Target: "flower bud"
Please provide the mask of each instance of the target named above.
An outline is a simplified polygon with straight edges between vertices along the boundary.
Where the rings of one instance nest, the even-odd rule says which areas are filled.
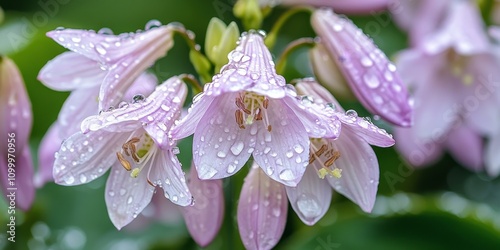
[[[235,5],[233,9],[234,15],[242,20],[244,25],[247,30],[252,29],[256,29],[260,28],[263,18],[263,14],[259,4],[258,0],[239,0]]]
[[[220,19],[213,17],[208,26],[206,38],[205,43],[205,49],[207,57],[215,64],[215,72],[219,71],[220,67],[228,62],[227,56],[231,50],[235,49],[239,36],[239,30],[235,22],[231,22],[227,27]]]

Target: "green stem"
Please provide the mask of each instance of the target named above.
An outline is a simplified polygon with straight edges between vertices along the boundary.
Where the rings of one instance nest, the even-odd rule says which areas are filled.
[[[277,61],[276,68],[276,70],[278,74],[282,74],[284,70],[286,65],[286,61],[289,55],[293,52],[302,47],[309,47],[309,48],[313,47],[316,43],[315,39],[311,38],[300,38],[296,40],[295,40],[288,44],[288,45],[283,52]]]
[[[312,14],[313,10],[312,8],[306,7],[298,7],[287,10],[283,15],[282,14],[274,24],[271,30],[268,34],[265,41],[266,45],[271,50],[275,43],[277,35],[281,29],[284,24],[293,16],[298,13],[303,12],[309,13]]]
[[[199,81],[192,75],[190,74],[183,74],[179,76],[184,82],[188,82],[193,88],[193,95],[195,95],[203,91],[203,88]]]

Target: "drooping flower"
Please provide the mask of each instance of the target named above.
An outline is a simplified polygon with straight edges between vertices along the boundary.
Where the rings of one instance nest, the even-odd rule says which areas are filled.
[[[165,25],[161,26],[154,20],[146,25],[146,31],[140,31],[136,33],[126,33],[118,35],[109,34],[109,31],[96,33],[95,31],[68,29],[57,29],[46,34],[48,36],[66,48],[98,63],[104,69],[106,69],[106,74],[101,83],[99,97],[99,110],[106,110],[110,107],[116,107],[119,103],[128,88],[134,81],[138,77],[158,59],[166,54],[169,49],[173,46],[173,30],[178,27],[171,25]],[[73,83],[78,85],[80,79],[76,78]]]
[[[186,206],[192,204],[192,197],[185,182],[185,178],[176,155],[178,150],[169,135],[170,128],[178,117],[187,93],[187,88],[178,77],[172,77],[162,84],[147,98],[141,101],[124,105],[116,109],[89,117],[82,124],[82,131],[73,135],[63,142],[57,155],[54,167],[54,179],[56,183],[64,185],[74,185],[83,184],[95,179],[105,173],[107,169],[111,167],[111,172],[106,185],[105,199],[110,217],[114,225],[119,229],[126,225],[138,215],[150,201],[156,186],[163,188],[165,196],[177,205]]]
[[[13,199],[17,207],[24,210],[29,210],[34,199],[35,193],[33,182],[33,166],[29,143],[29,137],[32,125],[32,116],[31,105],[21,74],[13,61],[9,58],[4,56],[0,56],[0,141],[0,173],[1,177],[0,182],[2,192],[7,200],[7,205]]]
[[[321,39],[321,41],[329,52],[329,55],[333,58],[344,75],[352,91],[362,104],[372,113],[380,116],[388,121],[397,125],[406,127],[412,125],[412,107],[408,93],[394,66],[387,58],[383,52],[358,28],[349,20],[336,14],[330,10],[320,9],[314,12],[312,18],[312,26]]]
[[[375,201],[379,179],[379,168],[376,155],[370,145],[385,147],[394,146],[394,139],[384,130],[377,127],[368,120],[360,117],[352,110],[345,112],[339,104],[330,93],[315,81],[311,79],[303,79],[297,83],[296,88],[299,93],[312,97],[318,108],[328,110],[333,117],[337,117],[342,123],[340,135],[337,139],[322,139],[312,138],[310,151],[309,164],[303,178],[296,187],[286,187],[288,197],[293,208],[304,223],[311,225],[315,224],[327,211],[330,204],[332,188],[357,204],[366,212],[371,212]]]
[[[99,110],[98,104],[98,100],[101,83],[106,76],[107,71],[99,66],[99,62],[93,60],[74,52],[65,52],[47,63],[40,71],[38,78],[43,84],[52,89],[60,91],[71,91],[71,93],[64,103],[59,113],[57,121],[50,127],[43,139],[39,148],[39,169],[35,179],[35,185],[39,187],[48,181],[52,180],[52,168],[55,160],[54,153],[57,152],[63,140],[80,130],[81,122],[87,117],[97,114]],[[152,92],[157,84],[157,80],[155,76],[149,73],[142,73],[127,90],[122,100],[133,101],[133,96],[147,96]]]
[[[194,98],[190,111],[172,131],[173,138],[184,138],[194,133],[193,150],[193,160],[201,179],[218,179],[233,175],[245,164],[251,155],[270,177],[287,185],[295,186],[300,179],[308,162],[309,148],[309,137],[337,136],[329,124],[324,124],[314,115],[310,113],[297,101],[295,91],[286,87],[285,79],[276,73],[270,52],[264,45],[263,36],[259,33],[253,31],[243,34],[236,49],[229,54],[229,63],[222,68],[220,73],[214,76],[212,82],[205,85],[204,92]]]
[[[381,10],[385,9],[388,5],[390,1],[388,0],[259,0],[260,6],[274,6],[280,4],[284,5],[293,6],[309,5],[317,7],[328,7],[333,8],[336,12],[350,14],[357,14],[370,13]]]
[[[272,249],[279,241],[284,231],[287,219],[287,214],[288,206],[286,198],[285,186],[284,185],[269,178],[265,172],[254,162],[254,163],[245,179],[240,195],[237,210],[238,229],[244,246],[248,249]]]
[[[397,147],[409,162],[415,166],[427,165],[442,154],[446,148],[461,163],[475,171],[481,170],[484,166],[482,137],[495,134],[500,125],[497,108],[499,99],[496,80],[500,78],[498,71],[500,64],[500,59],[487,35],[479,12],[473,3],[468,1],[453,1],[447,11],[441,28],[426,38],[419,46],[402,52],[399,57],[398,64],[401,74],[414,91],[415,107],[415,122],[413,127],[408,129],[395,129],[394,133],[399,143]]]

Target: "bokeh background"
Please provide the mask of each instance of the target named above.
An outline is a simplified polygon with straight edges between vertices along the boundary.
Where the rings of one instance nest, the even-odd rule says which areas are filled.
[[[492,179],[484,173],[472,173],[462,167],[447,155],[432,168],[414,169],[403,161],[393,148],[385,149],[375,148],[380,164],[380,183],[377,201],[372,214],[365,214],[354,204],[342,196],[335,193],[330,210],[315,226],[305,226],[289,208],[287,228],[276,249],[500,249],[500,178]],[[59,110],[68,93],[55,92],[42,85],[35,77],[46,62],[66,50],[44,35],[48,31],[60,27],[90,29],[98,30],[104,27],[112,29],[114,33],[131,32],[142,29],[149,20],[156,19],[164,23],[179,22],[196,34],[196,41],[203,45],[207,24],[212,17],[217,17],[227,23],[237,21],[231,12],[235,0],[120,0],[0,0],[0,6],[5,10],[5,21],[0,26],[0,54],[8,55],[17,63],[23,75],[32,104],[34,123],[31,136],[31,147],[35,157],[39,142],[50,125],[56,118]],[[105,176],[87,185],[74,187],[64,187],[49,183],[37,191],[35,203],[29,212],[17,212],[16,244],[6,241],[7,205],[0,199],[0,249],[195,249],[199,248],[190,238],[183,221],[174,207],[166,207],[164,221],[147,219],[147,216],[118,232],[109,220],[104,201]],[[387,11],[363,16],[350,16],[359,27],[369,34],[383,51],[392,56],[407,46],[407,36],[393,24]],[[242,183],[247,170],[243,170],[229,180],[225,180],[226,212],[223,227],[216,239],[207,249],[244,249],[237,230],[236,207]],[[195,73],[188,59],[188,48],[182,39],[177,36],[173,50],[151,68],[162,81],[175,74]],[[285,25],[272,52],[277,57],[285,44],[297,38],[314,36],[307,14],[298,14]],[[288,80],[311,75],[307,50],[299,50],[289,58],[285,75]],[[184,166],[189,166],[190,140],[181,143],[181,160]],[[265,21],[263,29],[268,31],[284,9],[276,8]],[[343,106],[358,110],[359,115],[369,115],[356,102],[344,101]],[[388,128],[382,121],[376,121],[380,126]]]

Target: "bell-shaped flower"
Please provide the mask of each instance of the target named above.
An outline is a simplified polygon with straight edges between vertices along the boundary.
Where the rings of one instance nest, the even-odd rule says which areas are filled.
[[[55,160],[54,153],[57,152],[63,140],[80,130],[81,123],[86,117],[94,115],[98,113],[98,101],[101,82],[106,77],[107,71],[102,69],[97,62],[75,52],[66,52],[51,60],[43,67],[39,73],[38,78],[43,84],[52,89],[59,91],[71,91],[71,93],[64,103],[59,113],[57,121],[51,126],[42,140],[39,150],[39,169],[35,179],[35,185],[39,187],[48,181],[52,180],[52,168]],[[133,101],[133,96],[147,96],[152,92],[157,84],[157,80],[154,75],[147,73],[142,73],[127,90],[122,100]]]
[[[314,12],[312,16],[312,25],[316,32],[320,37],[323,44],[329,52],[329,56],[333,58],[343,73],[351,89],[354,94],[364,106],[368,110],[372,113],[380,116],[388,121],[397,125],[406,127],[412,125],[412,107],[408,92],[401,79],[396,71],[396,67],[392,64],[381,50],[377,48],[373,41],[369,38],[347,18],[339,16],[330,10],[324,9],[319,9]]]
[[[302,221],[308,225],[313,225],[325,214],[329,207],[332,193],[331,188],[345,196],[360,206],[363,211],[371,212],[375,201],[379,180],[379,168],[376,155],[370,145],[374,145],[382,147],[388,147],[394,144],[393,137],[383,130],[377,127],[369,121],[356,115],[355,111],[350,110],[345,113],[342,108],[328,91],[312,79],[303,79],[296,84],[297,92],[311,97],[318,108],[329,110],[333,117],[337,117],[342,123],[340,135],[337,139],[317,138],[312,138],[310,151],[309,164],[303,178],[296,187],[286,187],[288,197],[293,208]]]
[[[64,141],[56,157],[53,173],[55,182],[64,185],[74,185],[83,184],[95,179],[105,173],[107,169],[111,167],[111,172],[106,185],[105,198],[111,220],[117,228],[121,228],[131,222],[146,206],[150,201],[156,186],[163,188],[165,196],[174,203],[183,206],[192,204],[192,198],[187,186],[181,165],[176,156],[178,150],[169,135],[171,127],[180,114],[187,92],[187,87],[176,77],[172,77],[162,84],[147,98],[128,104],[123,104],[119,108],[89,117],[82,122],[82,131],[73,135]]]
[[[204,92],[195,97],[189,112],[172,131],[173,137],[178,139],[186,137],[194,133],[193,146],[193,160],[201,179],[217,179],[231,176],[244,166],[251,154],[270,177],[286,185],[295,186],[302,176],[308,163],[309,149],[309,137],[337,136],[328,124],[322,122],[315,114],[311,113],[299,103],[294,90],[286,86],[284,78],[276,73],[270,52],[264,45],[263,36],[255,31],[243,34],[236,49],[229,54],[229,63],[222,68],[220,73],[214,76],[212,82],[205,85]]]
[[[187,185],[192,193],[195,204],[191,206],[181,207],[181,209],[188,231],[196,243],[202,247],[207,247],[217,235],[221,227],[224,217],[224,194],[222,186],[222,180],[203,180],[199,179],[196,169],[192,163]]]
[[[2,192],[7,200],[7,204],[15,203],[14,207],[26,210],[30,208],[35,196],[35,191],[33,183],[33,166],[29,142],[29,138],[33,121],[31,105],[21,74],[13,61],[9,58],[4,56],[0,56],[0,153],[0,183]]]
[[[110,107],[116,107],[119,103],[128,88],[134,81],[138,77],[158,59],[166,54],[169,49],[173,46],[173,29],[180,28],[173,25],[167,25],[159,26],[157,21],[151,21],[146,26],[146,30],[135,33],[126,33],[118,35],[113,35],[108,32],[98,32],[87,30],[65,29],[58,29],[48,32],[47,35],[66,48],[98,63],[102,68],[106,70],[106,75],[101,82],[99,97],[99,110],[106,110]],[[78,78],[72,82],[78,85]]]
[[[375,11],[379,11],[385,9],[388,5],[390,1],[388,0],[259,0],[260,6],[274,6],[278,4],[290,6],[298,6],[309,5],[317,7],[329,7],[340,13],[351,14],[356,14],[371,13]]]
[[[285,186],[284,185],[269,178],[263,170],[254,162],[254,163],[245,179],[240,195],[237,210],[237,217],[239,233],[245,248],[250,249],[272,249],[279,241],[284,231],[287,219],[287,214],[288,206],[286,198]]]
[[[397,128],[394,132],[398,141],[398,147],[411,163],[417,166],[429,164],[431,161],[419,159],[421,154],[418,150],[410,150],[414,148],[428,148],[432,146],[447,148],[460,162],[475,170],[482,169],[483,161],[480,156],[483,149],[480,136],[496,135],[500,121],[498,117],[498,104],[500,96],[497,90],[498,86],[500,59],[492,44],[487,36],[480,14],[474,3],[467,1],[453,1],[445,16],[442,27],[422,42],[418,47],[404,51],[399,56],[398,65],[404,79],[414,91],[415,112],[414,116],[415,122],[413,127],[405,130]],[[462,150],[453,148],[458,146],[468,149],[469,154],[463,154]],[[432,156],[439,153],[434,153],[430,151],[423,156]]]

